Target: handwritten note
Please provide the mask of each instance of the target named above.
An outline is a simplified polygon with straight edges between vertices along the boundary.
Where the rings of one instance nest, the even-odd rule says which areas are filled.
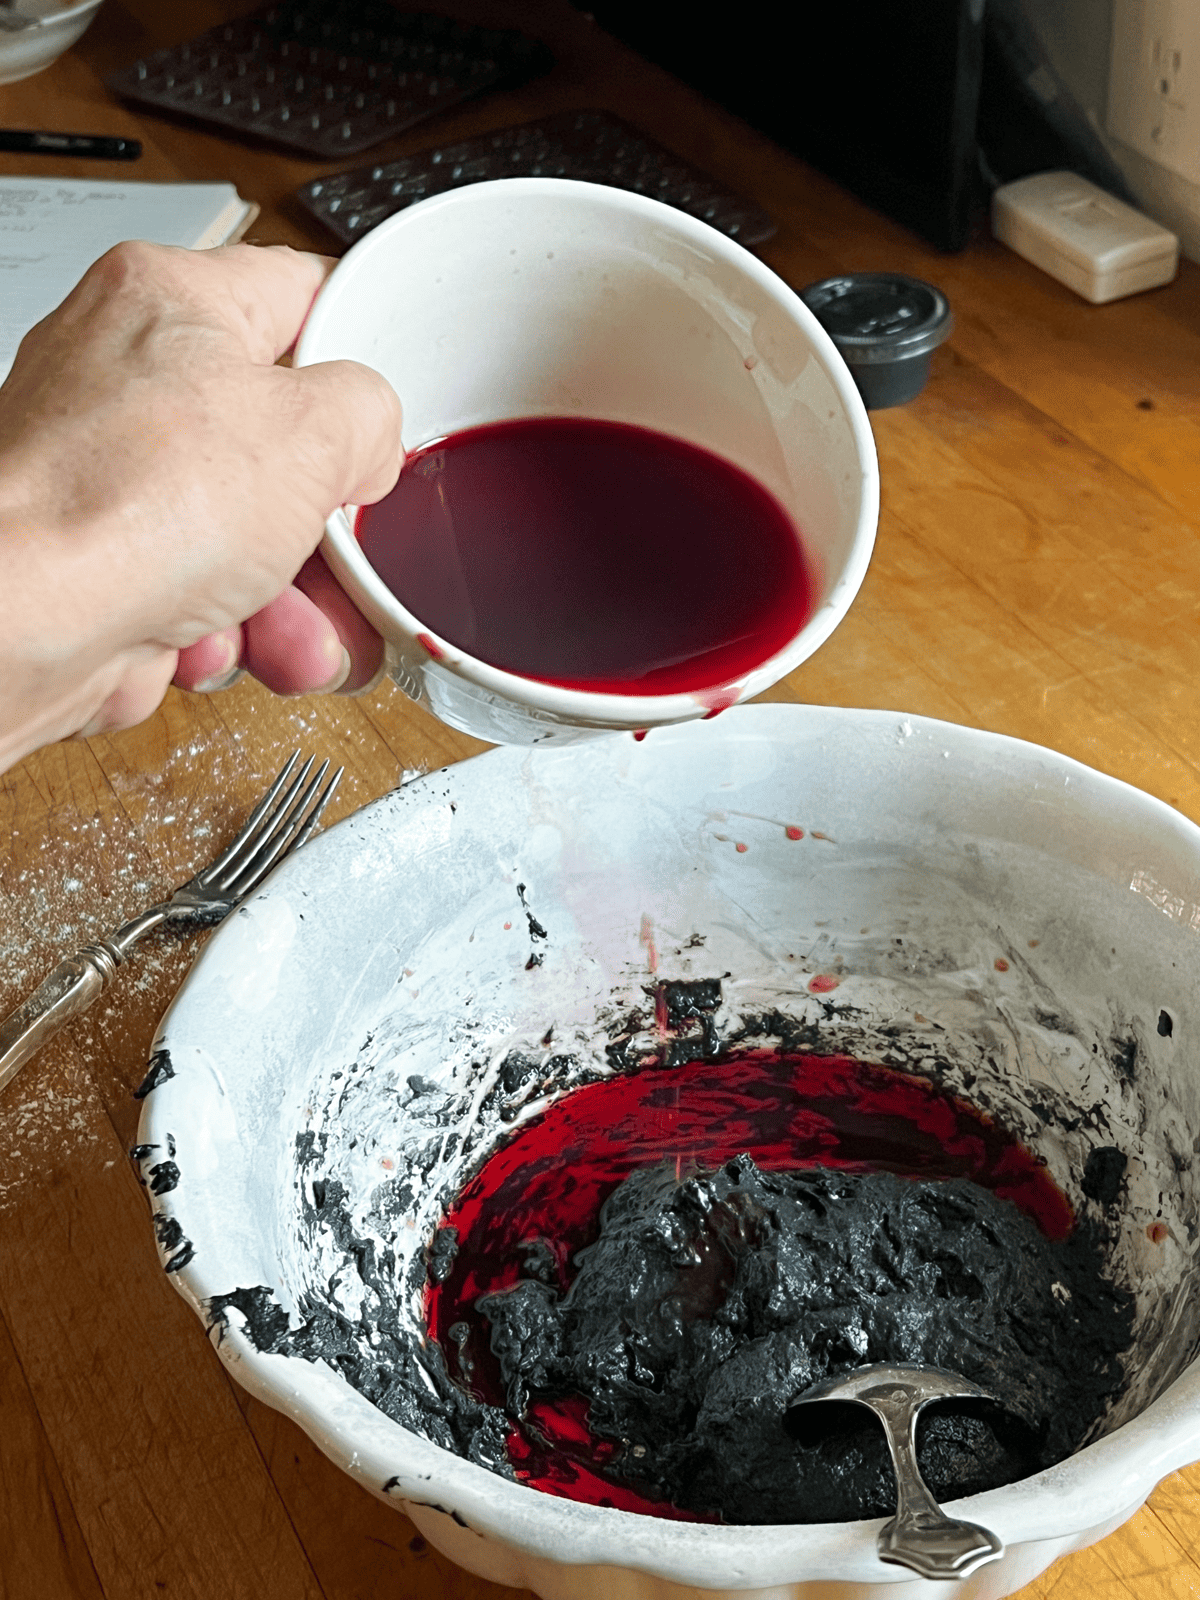
[[[133,238],[194,249],[219,244],[239,235],[256,213],[228,183],[162,184],[5,178],[0,179],[0,382],[7,376],[21,339],[38,322],[61,303],[89,266],[114,245]]]

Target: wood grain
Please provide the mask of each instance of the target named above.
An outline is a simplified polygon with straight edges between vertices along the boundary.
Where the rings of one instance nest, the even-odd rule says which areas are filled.
[[[839,270],[891,268],[935,280],[951,298],[957,329],[914,404],[873,416],[884,487],[877,553],[859,599],[833,639],[769,698],[883,707],[982,726],[1050,745],[1136,784],[1200,820],[1200,473],[1200,271],[1185,263],[1174,286],[1106,307],[1090,307],[982,234],[958,257],[938,254],[739,122],[608,39],[563,0],[461,0],[460,15],[523,27],[549,42],[558,62],[547,78],[467,105],[382,147],[384,157],[572,106],[605,105],[767,208],[781,225],[761,254],[794,287]],[[196,938],[148,945],[98,1006],[40,1056],[0,1100],[0,1455],[0,1594],[7,1600],[192,1596],[226,1600],[519,1599],[443,1561],[403,1517],[357,1488],[292,1423],[236,1389],[158,1266],[144,1203],[128,1161],[148,1041],[200,943]],[[44,750],[0,778],[0,1012],[6,1011],[67,948],[104,932],[183,880],[229,837],[289,750],[303,745],[346,765],[335,818],[386,792],[407,772],[457,761],[483,747],[439,725],[386,684],[366,698],[277,700],[249,680],[215,698],[170,693],[159,712],[136,731]],[[254,0],[110,0],[84,41],[44,75],[0,90],[0,116],[10,125],[124,133],[145,143],[136,179],[229,179],[264,208],[251,237],[329,251],[333,242],[290,201],[298,185],[332,168],[124,107],[103,89],[103,73],[241,11]],[[1025,1600],[1166,1600],[1200,1593],[1200,1466],[1164,1482],[1139,1514],[1099,1546],[1061,1561],[1024,1591]],[[97,164],[0,156],[0,172],[98,177]]]

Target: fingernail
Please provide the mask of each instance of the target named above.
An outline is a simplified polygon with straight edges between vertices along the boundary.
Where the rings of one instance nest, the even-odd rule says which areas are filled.
[[[210,676],[195,685],[193,692],[207,694],[218,692],[232,686],[245,674],[245,668],[235,665],[223,673]]]
[[[333,693],[340,689],[349,676],[352,669],[352,662],[348,650],[342,645],[340,656],[340,663],[337,671],[333,677],[316,692],[325,693]]]

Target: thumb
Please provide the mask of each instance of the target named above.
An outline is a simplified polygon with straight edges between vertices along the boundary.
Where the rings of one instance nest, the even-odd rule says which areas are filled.
[[[300,417],[309,459],[320,464],[327,492],[326,515],[343,503],[368,504],[382,498],[394,487],[405,457],[401,440],[402,408],[396,393],[382,375],[363,364],[345,359],[298,368],[273,367],[280,380],[292,385],[292,415]]]

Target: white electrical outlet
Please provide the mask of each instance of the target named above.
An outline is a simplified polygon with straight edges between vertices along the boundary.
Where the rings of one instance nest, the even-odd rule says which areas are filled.
[[[1114,0],[1112,48],[1106,125],[1110,134],[1151,160],[1194,183],[1200,183],[1200,0]]]

